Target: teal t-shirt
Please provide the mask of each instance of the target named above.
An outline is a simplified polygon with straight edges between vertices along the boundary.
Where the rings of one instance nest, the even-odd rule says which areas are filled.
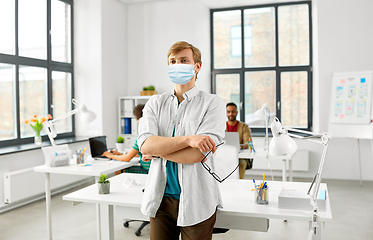
[[[141,167],[147,170],[149,170],[151,162],[151,160],[146,162],[142,161],[142,154],[139,150],[138,144],[137,143],[137,139],[136,139],[134,144],[132,148],[139,152],[138,154],[140,158],[140,161]]]
[[[176,199],[180,199],[181,188],[179,183],[178,176],[178,170],[177,168],[178,166],[176,162],[168,161],[167,160],[166,168],[167,178],[165,191],[164,195]],[[174,138],[175,133],[175,129],[174,128],[173,136]]]
[[[165,191],[164,195],[176,199],[180,199],[180,195],[181,191],[180,185],[178,179],[178,171],[177,167],[178,167],[176,162],[168,161],[167,160],[166,169],[167,175],[167,179]]]

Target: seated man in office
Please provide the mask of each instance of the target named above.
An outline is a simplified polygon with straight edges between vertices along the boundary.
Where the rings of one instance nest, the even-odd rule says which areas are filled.
[[[241,149],[246,149],[250,146],[248,145],[249,141],[252,141],[250,127],[249,129],[248,125],[243,122],[236,120],[236,119],[238,113],[236,104],[232,102],[231,102],[226,105],[227,116],[228,120],[226,123],[226,132],[239,132],[239,138],[241,146]],[[239,175],[240,179],[244,179],[244,177],[246,169],[251,169],[252,167],[253,159],[239,159],[240,163],[239,168]]]
[[[139,148],[137,144],[137,138],[136,140],[130,151],[125,155],[117,151],[104,152],[102,155],[114,160],[121,161],[129,162],[131,159],[137,155],[140,157],[140,162],[141,166],[133,166],[120,171],[115,172],[116,175],[124,171],[124,172],[133,173],[147,173],[149,170],[151,161],[143,161],[141,151],[140,153]],[[143,104],[138,104],[138,105],[134,107],[133,114],[134,114],[136,118],[139,124],[139,120],[142,116],[142,111],[145,105]]]

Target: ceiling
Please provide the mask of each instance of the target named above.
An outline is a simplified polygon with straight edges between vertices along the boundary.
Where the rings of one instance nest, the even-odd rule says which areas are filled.
[[[118,0],[126,4],[146,3],[172,1],[177,2],[175,1],[182,2],[191,3],[191,4],[195,1],[199,1],[203,3],[208,7],[213,8],[222,8],[227,7],[255,5],[265,4],[272,3],[289,2],[293,2],[302,1],[300,0]]]
[[[154,2],[169,1],[173,1],[171,0],[118,0],[126,4],[142,3],[149,2]]]

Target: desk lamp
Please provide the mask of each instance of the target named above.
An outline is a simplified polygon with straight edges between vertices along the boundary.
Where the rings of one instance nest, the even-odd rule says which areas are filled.
[[[266,160],[269,167],[271,173],[272,181],[274,181],[274,179],[272,169],[269,160],[268,156],[269,152],[269,148],[268,131],[268,124],[270,116],[269,113],[268,104],[266,103],[264,103],[262,107],[255,112],[254,115],[265,121],[265,135],[264,150],[266,153]]]
[[[96,118],[96,114],[89,110],[88,110],[86,106],[82,104],[78,104],[78,102],[74,99],[72,99],[72,103],[78,107],[69,112],[55,119],[46,121],[43,124],[47,133],[51,143],[52,143],[52,146],[56,146],[54,139],[57,135],[54,128],[54,123],[55,123],[71,116],[77,113],[80,113],[80,121],[83,123],[88,123],[92,121]]]
[[[265,138],[264,149],[267,153],[268,155],[268,143],[269,145],[268,136],[268,127],[269,115],[268,104],[266,103],[264,103],[262,107],[255,112],[254,115],[265,121]]]
[[[56,167],[59,166],[68,165],[71,157],[71,152],[67,144],[57,146],[54,139],[57,135],[53,125],[57,122],[67,118],[77,113],[80,113],[80,122],[87,123],[92,121],[96,118],[96,114],[88,110],[85,105],[79,103],[74,99],[72,99],[72,103],[78,107],[69,112],[55,119],[46,121],[43,124],[45,130],[48,136],[52,146],[48,147],[44,147],[42,148],[45,158],[46,162],[46,166]]]
[[[324,164],[328,147],[329,141],[332,137],[327,133],[314,133],[309,131],[305,131],[291,128],[287,128],[283,127],[281,123],[277,117],[276,117],[271,125],[271,129],[274,136],[269,146],[269,151],[270,155],[274,155],[291,154],[297,150],[297,146],[295,142],[291,137],[300,139],[304,139],[321,144],[324,146],[318,170],[313,179],[310,187],[308,191],[307,195],[309,195],[311,205],[313,209],[312,222],[311,228],[307,239],[311,240],[316,233],[318,226],[318,211],[317,200],[320,186],[321,182],[321,177]],[[287,132],[289,131],[295,132],[299,134],[307,135],[308,136],[303,136]],[[313,191],[310,195],[310,193],[313,188]]]

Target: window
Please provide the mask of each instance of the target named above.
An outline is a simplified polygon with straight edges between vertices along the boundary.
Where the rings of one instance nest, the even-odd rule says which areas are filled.
[[[284,3],[211,10],[212,80],[213,92],[221,96],[227,102],[235,102],[239,108],[238,119],[247,123],[254,132],[264,132],[265,121],[254,116],[255,111],[261,108],[266,103],[269,107],[271,123],[274,117],[278,117],[285,126],[306,129],[310,129],[312,125],[312,66],[311,1]]]
[[[33,142],[34,132],[31,127],[23,122],[32,118],[35,114],[41,117],[45,117],[49,114],[56,118],[71,110],[72,106],[71,100],[73,96],[73,43],[72,39],[73,7],[73,0],[9,0],[0,2],[0,21],[5,24],[0,25],[0,77],[0,146],[8,146]],[[56,124],[55,128],[59,138],[74,136],[73,119],[67,119]],[[44,135],[43,140],[48,139]]]
[[[231,55],[235,57],[241,57],[242,50],[241,41],[241,26],[235,26],[231,27]],[[252,52],[251,39],[251,26],[245,26],[244,28],[245,40],[244,38],[245,44],[245,56],[251,56]]]

